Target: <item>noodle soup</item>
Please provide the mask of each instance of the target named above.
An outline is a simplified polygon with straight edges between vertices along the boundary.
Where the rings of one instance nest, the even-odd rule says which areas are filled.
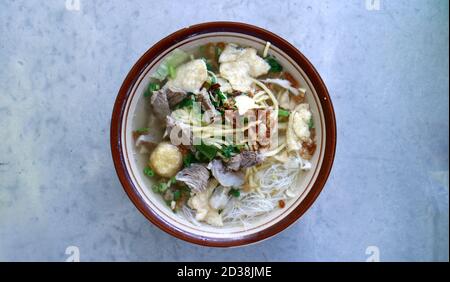
[[[161,197],[173,212],[194,224],[221,227],[246,225],[275,210],[284,208],[289,199],[297,197],[302,192],[296,184],[313,165],[310,161],[316,150],[316,135],[314,121],[307,96],[307,88],[294,79],[271,52],[269,41],[262,50],[230,42],[216,42],[205,44],[188,52],[178,49],[171,51],[151,74],[151,78],[145,90],[141,101],[149,107],[147,125],[141,128],[134,128],[133,134],[136,150],[148,160],[142,170],[154,183],[151,189],[156,197]]]

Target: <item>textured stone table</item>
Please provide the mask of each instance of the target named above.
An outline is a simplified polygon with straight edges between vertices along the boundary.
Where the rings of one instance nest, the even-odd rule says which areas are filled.
[[[2,0],[0,8],[0,260],[39,260],[64,261],[69,257],[65,253],[67,246],[77,246],[82,261],[181,261],[185,260],[290,261],[365,261],[370,255],[379,254],[381,261],[409,261],[448,260],[449,256],[449,54],[449,34],[448,1],[388,1],[384,0],[322,1],[191,1],[126,1],[89,1],[85,0],[21,1]],[[266,28],[284,37],[300,49],[315,65],[327,84],[334,103],[338,124],[338,145],[334,168],[325,189],[313,206],[302,219],[278,236],[253,246],[225,250],[195,246],[171,237],[150,224],[129,201],[116,177],[111,158],[109,143],[109,121],[116,93],[128,71],[141,54],[161,38],[178,29],[195,23],[213,20],[231,20],[247,22]]]

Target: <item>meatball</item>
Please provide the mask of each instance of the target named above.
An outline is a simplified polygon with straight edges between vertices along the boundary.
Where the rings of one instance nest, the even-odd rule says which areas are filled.
[[[183,162],[182,158],[182,154],[179,150],[178,147],[166,142],[162,142],[155,148],[150,157],[149,161],[149,165],[159,176],[169,178],[174,176],[178,172],[181,167]]]

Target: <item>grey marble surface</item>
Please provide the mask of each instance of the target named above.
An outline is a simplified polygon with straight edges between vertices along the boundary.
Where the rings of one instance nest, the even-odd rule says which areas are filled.
[[[77,246],[82,261],[173,261],[195,260],[208,261],[226,260],[247,261],[365,261],[373,250],[378,251],[382,261],[424,261],[449,260],[449,34],[448,1],[381,1],[373,0],[374,6],[366,6],[366,0],[338,1],[91,1],[84,0],[20,1],[0,0],[0,257],[1,261],[63,261],[67,259],[66,247]],[[278,236],[253,246],[233,249],[217,249],[195,246],[171,237],[150,224],[135,208],[124,193],[113,168],[109,144],[109,123],[115,96],[127,72],[142,53],[164,36],[190,24],[214,20],[231,20],[247,22],[266,28],[286,38],[302,51],[318,69],[328,87],[335,106],[338,129],[338,147],[333,171],[322,194],[302,219]]]

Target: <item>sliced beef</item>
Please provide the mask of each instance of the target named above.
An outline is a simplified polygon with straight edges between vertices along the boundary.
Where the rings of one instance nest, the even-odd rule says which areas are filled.
[[[213,159],[208,165],[208,169],[210,169],[212,174],[219,182],[222,186],[227,187],[238,187],[244,184],[244,174],[241,172],[237,171],[233,171],[225,167],[222,161],[221,160]]]
[[[160,120],[165,120],[166,118],[170,113],[170,109],[169,104],[165,90],[161,89],[162,90],[154,91],[151,97],[151,103],[155,117],[159,119]]]
[[[149,132],[145,134],[141,134],[136,132],[135,136],[137,136],[135,139],[135,145],[139,150],[140,153],[147,153],[151,151],[161,140],[161,139],[156,136],[150,132]]]
[[[207,115],[209,121],[213,121],[215,117],[219,116],[220,114],[216,109],[212,103],[211,99],[208,92],[204,89],[196,95],[196,98],[199,103],[201,103],[201,106]]]
[[[239,170],[239,169],[251,167],[262,163],[264,159],[263,158],[258,152],[250,151],[243,151],[243,152],[230,158],[226,165],[228,169],[235,171]]]
[[[178,146],[179,145],[183,145],[188,147],[188,148],[193,145],[193,134],[189,125],[187,125],[177,120],[171,116],[167,116],[166,119],[166,130],[164,134],[164,136],[168,136],[170,139],[171,143]]]
[[[169,104],[170,109],[171,108],[172,108],[179,104],[182,101],[187,97],[187,93],[184,91],[179,90],[175,90],[168,88],[166,90],[167,99]]]
[[[179,172],[178,172],[176,176],[176,180],[183,182],[194,192],[198,193],[204,191],[207,187],[207,185],[210,174],[208,170],[205,165],[199,164],[191,164],[189,167],[185,168]]]
[[[209,96],[209,93],[205,90],[203,88],[203,90],[199,92],[196,96],[197,97],[197,101],[200,102],[202,107],[204,111],[212,110],[216,110],[215,109],[213,105]]]

